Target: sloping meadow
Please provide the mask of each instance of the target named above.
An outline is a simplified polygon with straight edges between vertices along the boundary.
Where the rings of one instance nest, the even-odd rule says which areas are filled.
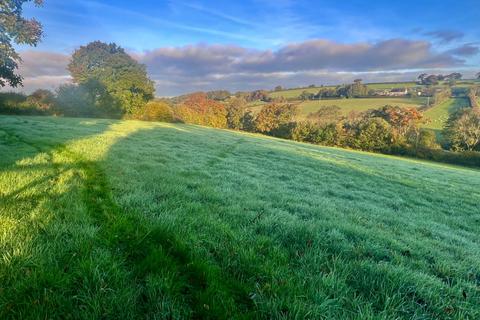
[[[373,154],[315,146],[250,134],[185,125],[125,121],[1,116],[0,124],[0,318],[101,318],[322,319],[377,319],[384,318],[453,319],[480,319],[480,171]]]

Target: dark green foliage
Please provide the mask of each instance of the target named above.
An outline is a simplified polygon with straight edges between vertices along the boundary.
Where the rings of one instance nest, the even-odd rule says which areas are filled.
[[[140,64],[128,55],[122,48],[115,44],[108,44],[96,41],[79,48],[73,55],[68,68],[75,82],[80,85],[88,83],[93,81],[99,84],[103,92],[97,99],[102,101],[95,102],[95,104],[104,105],[104,101],[111,100],[112,104],[109,108],[115,117],[119,114],[131,115],[137,113],[149,100],[153,98],[154,90],[153,82],[148,77],[146,71],[145,66]],[[97,94],[100,92],[95,90]]]
[[[333,88],[325,87],[327,88],[321,88],[315,96],[315,99],[334,98],[339,96],[338,89],[341,87]]]
[[[244,131],[251,132],[255,132],[255,116],[253,112],[247,110],[244,114],[242,119],[241,122],[242,127]]]
[[[369,90],[367,86],[363,84],[362,84],[360,79],[358,79],[352,84],[348,84],[350,85],[343,86],[337,89],[337,96],[342,97],[352,98],[365,97],[369,96]]]
[[[214,91],[210,91],[206,93],[208,98],[209,99],[221,101],[223,101],[227,99],[232,95],[229,91],[225,90],[216,90]]]
[[[333,123],[323,124],[313,123],[309,121],[305,121],[296,123],[295,127],[291,131],[291,139],[296,141],[305,142],[330,146],[334,146],[339,144],[339,134],[337,130],[337,125]]]
[[[35,115],[46,115],[53,114],[54,94],[47,90],[38,90],[28,96],[20,93],[0,93],[0,114]]]
[[[2,0],[0,4],[0,87],[8,86],[15,87],[22,85],[22,77],[15,72],[21,59],[15,49],[14,44],[23,44],[35,46],[40,41],[42,34],[42,26],[36,19],[26,19],[22,16],[24,3],[33,2],[38,6],[42,5],[43,0]]]
[[[381,118],[369,118],[367,117],[357,121],[344,124],[345,136],[344,144],[348,147],[367,151],[388,152],[393,141],[393,132],[391,127],[388,122]]]
[[[253,101],[258,100],[266,102],[270,102],[271,98],[269,96],[269,92],[265,90],[257,90],[255,91],[254,91],[250,94],[249,95],[247,99],[249,100],[247,101]]]

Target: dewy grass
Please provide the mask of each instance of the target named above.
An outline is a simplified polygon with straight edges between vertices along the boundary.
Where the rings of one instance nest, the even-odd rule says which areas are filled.
[[[194,126],[126,121],[22,117],[0,117],[0,319],[91,319],[100,318],[199,319],[480,319],[480,192],[480,171],[464,168],[304,144],[254,135]]]
[[[469,107],[470,104],[467,98],[450,98],[444,102],[429,109],[425,112],[425,116],[429,121],[422,126],[422,127],[430,129],[439,130],[443,129],[450,115],[456,111],[461,108]]]

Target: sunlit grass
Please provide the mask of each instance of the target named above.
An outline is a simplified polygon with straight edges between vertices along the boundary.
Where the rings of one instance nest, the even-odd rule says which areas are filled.
[[[451,98],[442,103],[427,110],[424,114],[428,122],[421,127],[431,129],[442,130],[450,114],[451,114],[460,108],[468,107],[469,103],[467,98]]]
[[[183,319],[188,318],[236,319],[480,319],[480,210],[480,172],[465,168],[304,144],[251,134],[211,129],[195,126],[127,121],[17,117],[0,117],[0,319],[49,318],[131,318]]]

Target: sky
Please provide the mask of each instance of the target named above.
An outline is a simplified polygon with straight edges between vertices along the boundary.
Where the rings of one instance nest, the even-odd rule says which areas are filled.
[[[222,89],[233,91],[271,89],[276,86],[292,87],[346,83],[361,77],[365,82],[412,80],[420,73],[444,73],[459,71],[469,78],[480,70],[480,3],[476,0],[438,0],[368,1],[352,0],[346,1],[276,0],[215,1],[182,0],[178,1],[74,0],[45,0],[44,6],[39,8],[29,4],[25,6],[25,16],[37,18],[44,26],[43,41],[35,48],[23,46],[17,47],[23,59],[19,72],[25,77],[23,91],[28,92],[38,88],[53,89],[70,80],[66,67],[69,58],[75,49],[92,41],[114,42],[126,49],[129,54],[147,67],[150,78],[156,82],[156,96],[173,96],[189,92]]]

